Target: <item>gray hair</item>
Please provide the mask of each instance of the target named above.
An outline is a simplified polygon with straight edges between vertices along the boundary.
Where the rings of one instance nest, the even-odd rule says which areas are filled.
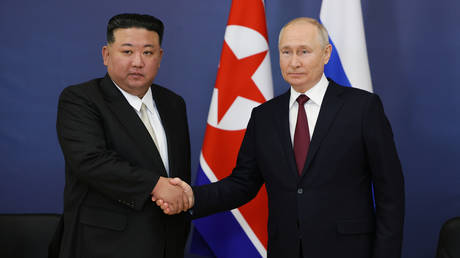
[[[302,23],[308,23],[314,25],[318,30],[318,34],[320,43],[323,49],[325,47],[329,44],[329,39],[327,29],[317,20],[313,18],[305,17],[299,17],[290,21],[282,27],[279,34],[279,38],[278,45],[279,45],[281,37],[286,27],[293,24]]]

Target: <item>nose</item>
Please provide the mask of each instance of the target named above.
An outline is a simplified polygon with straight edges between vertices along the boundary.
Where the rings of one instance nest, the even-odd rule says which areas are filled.
[[[132,62],[132,66],[135,67],[142,68],[144,65],[143,56],[142,58],[142,53],[135,53],[134,55],[133,53],[132,59],[133,57]]]
[[[296,68],[300,67],[300,62],[298,56],[295,54],[291,56],[290,60],[289,65]]]

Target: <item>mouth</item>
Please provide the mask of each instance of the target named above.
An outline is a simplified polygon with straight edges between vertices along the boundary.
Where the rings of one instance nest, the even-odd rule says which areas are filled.
[[[287,74],[290,76],[292,76],[296,77],[305,75],[305,73],[297,72],[292,72]]]
[[[129,77],[138,78],[142,78],[145,76],[141,73],[137,73],[133,72],[134,73],[129,73],[128,75]]]

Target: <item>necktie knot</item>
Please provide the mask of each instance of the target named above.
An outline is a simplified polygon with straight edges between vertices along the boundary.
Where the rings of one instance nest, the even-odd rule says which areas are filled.
[[[147,112],[147,107],[145,103],[142,103],[141,105],[140,112],[142,113]]]
[[[309,97],[303,94],[301,94],[301,96],[300,94],[296,100],[299,104],[300,105],[304,105],[309,99]]]

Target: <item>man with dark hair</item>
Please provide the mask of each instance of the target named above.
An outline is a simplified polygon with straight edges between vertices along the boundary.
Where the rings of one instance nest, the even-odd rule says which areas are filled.
[[[155,17],[149,15],[133,14],[120,14],[115,16],[110,19],[107,28],[107,42],[110,44],[114,42],[114,31],[117,29],[138,28],[142,28],[146,29],[150,31],[154,31],[159,35],[159,40],[160,46],[162,43],[164,29],[164,25],[161,20],[160,20]]]
[[[144,258],[163,257],[174,258],[183,257],[185,244],[189,230],[189,223],[184,213],[168,217],[160,209],[152,203],[151,198],[168,199],[176,209],[182,210],[189,201],[181,188],[168,183],[168,177],[178,177],[190,184],[190,146],[185,104],[182,98],[169,90],[152,83],[160,66],[163,53],[161,46],[163,23],[158,19],[149,15],[129,14],[119,14],[110,19],[107,29],[107,45],[102,48],[103,61],[107,68],[107,76],[65,88],[59,99],[57,123],[57,133],[66,163],[63,222],[58,229],[53,245],[59,252],[59,257],[129,257]]]
[[[221,211],[237,208],[255,197],[261,186],[265,183],[268,199],[269,212],[267,257],[312,258],[400,258],[404,215],[404,182],[400,163],[396,150],[390,125],[385,115],[381,101],[377,95],[354,88],[341,86],[324,76],[324,66],[328,63],[332,49],[326,30],[317,20],[302,17],[292,20],[281,29],[279,39],[279,59],[282,76],[290,86],[287,92],[254,108],[238,156],[235,168],[230,176],[212,184],[194,187],[192,192],[186,183],[173,179],[171,183],[181,185],[187,194],[194,194],[193,215],[197,218]],[[161,200],[156,199],[166,213],[173,214],[178,210]],[[373,201],[373,193],[375,197],[375,207]]]

